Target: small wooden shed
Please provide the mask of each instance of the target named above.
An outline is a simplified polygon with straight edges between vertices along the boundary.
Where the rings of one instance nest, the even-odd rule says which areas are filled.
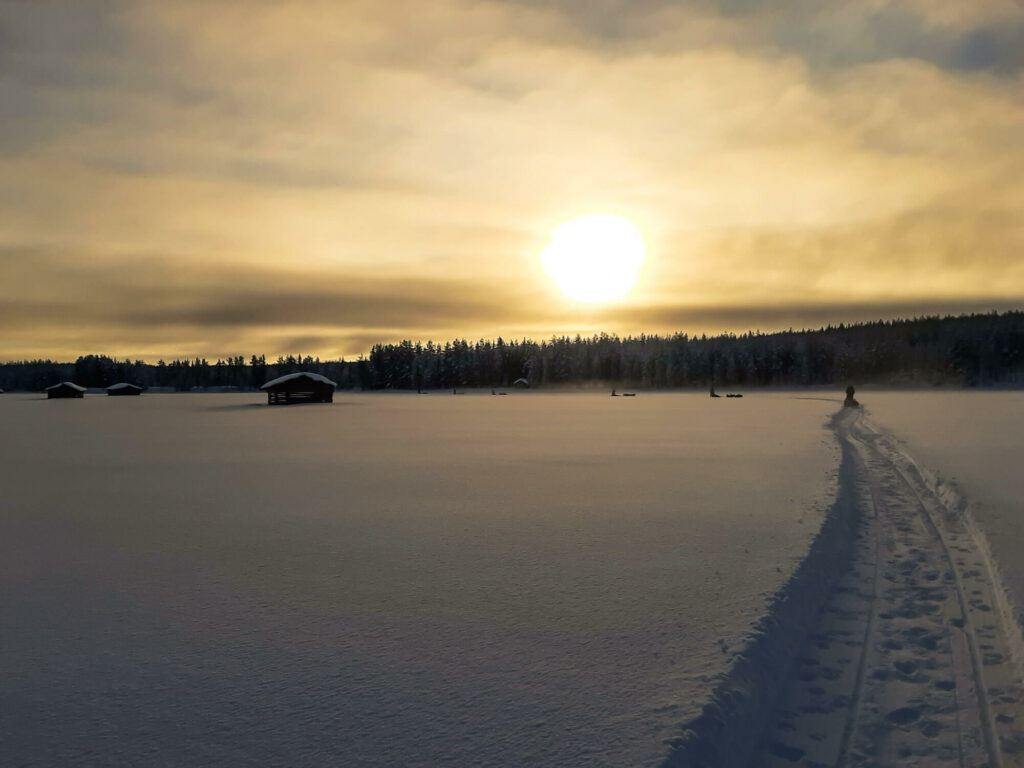
[[[267,382],[260,388],[268,393],[268,405],[281,405],[318,402],[329,403],[333,401],[333,394],[336,387],[335,382],[319,374],[304,372],[298,372],[279,377]]]
[[[530,387],[529,381],[525,378],[519,378],[512,382],[512,387],[523,389]]]
[[[86,388],[71,382],[65,381],[51,386],[46,389],[48,399],[69,398],[83,398]]]
[[[107,396],[139,396],[143,391],[142,387],[126,382],[121,382],[107,387]]]

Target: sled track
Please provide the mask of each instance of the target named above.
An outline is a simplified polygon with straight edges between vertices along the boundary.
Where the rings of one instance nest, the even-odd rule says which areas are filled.
[[[859,409],[837,413],[832,422],[842,450],[838,494],[806,558],[776,597],[742,653],[712,694],[711,701],[675,742],[661,768],[885,768],[889,766],[956,766],[960,768],[1024,768],[1024,686],[1021,681],[1024,641],[985,538],[974,524],[967,504],[956,491],[921,468],[893,437],[874,427]]]
[[[863,635],[849,711],[841,739],[837,764],[839,768],[845,767],[852,737],[856,727],[864,686],[864,679],[867,657],[867,651],[870,646],[871,633],[875,622],[875,604],[879,589],[880,571],[878,567],[881,541],[880,537],[874,537],[874,541],[869,541],[867,546],[873,549],[869,569],[871,573],[871,589],[869,595],[868,610],[865,618]],[[883,502],[874,485],[870,486],[871,506],[870,513],[864,520],[877,521],[879,517],[879,507]]]
[[[856,497],[860,509],[858,537],[845,577],[826,600],[819,619],[800,656],[780,713],[754,760],[754,765],[776,768],[793,766],[851,768],[904,765],[1006,768],[1024,765],[1024,692],[1018,672],[1023,643],[984,538],[974,526],[962,498],[927,475],[893,438],[879,431],[858,411],[837,418],[836,433],[854,457],[856,481],[843,489]]]
[[[989,764],[994,768],[1000,768],[1002,764],[999,742],[995,734],[995,727],[974,632],[976,628],[970,617],[968,601],[965,595],[961,573],[939,526],[936,515],[943,511],[948,515],[948,510],[942,510],[942,504],[935,495],[925,488],[919,474],[915,475],[917,483],[912,482],[905,469],[901,468],[900,462],[894,461],[893,465],[906,490],[917,498],[929,529],[941,545],[946,563],[953,575],[961,617],[965,619],[965,627],[964,640],[967,647],[979,716]],[[987,562],[983,564],[988,572],[989,581],[994,583],[994,576]],[[961,765],[964,760],[961,748]]]

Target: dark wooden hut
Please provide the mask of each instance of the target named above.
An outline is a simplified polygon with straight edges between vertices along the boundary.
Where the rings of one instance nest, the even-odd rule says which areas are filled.
[[[320,402],[329,403],[333,401],[333,394],[336,387],[335,382],[319,374],[304,372],[298,372],[276,378],[262,385],[261,389],[268,393],[268,405],[275,405]]]
[[[529,388],[530,386],[529,381],[525,378],[519,378],[512,382],[513,387],[521,389]]]
[[[107,387],[107,395],[112,396],[138,396],[143,392],[142,387],[130,383],[122,382]]]
[[[46,389],[48,399],[69,398],[84,398],[85,388],[72,382],[65,381],[51,386]]]

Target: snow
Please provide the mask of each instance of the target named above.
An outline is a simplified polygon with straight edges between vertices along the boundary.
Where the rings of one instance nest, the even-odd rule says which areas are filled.
[[[772,606],[756,637],[715,690],[712,703],[676,744],[668,764],[678,768],[709,766],[876,763],[951,761],[997,765],[1000,751],[1024,740],[1024,688],[1020,683],[1024,646],[1022,633],[1024,568],[1018,559],[1024,540],[1020,509],[1024,484],[1019,469],[1024,463],[1024,392],[873,392],[858,393],[867,410],[846,409],[833,420],[844,447],[839,494],[809,554]],[[774,726],[763,741],[757,735],[765,724]],[[922,719],[922,727],[895,728]]]
[[[874,422],[890,430],[905,443],[912,454],[941,479],[953,485],[970,504],[970,513],[987,540],[988,545],[997,562],[1010,597],[1018,612],[1024,612],[1024,566],[1020,554],[1024,549],[1024,521],[1020,518],[1024,496],[1024,446],[1024,391],[949,391],[943,392],[858,392],[859,398]]]
[[[727,401],[694,394],[649,394],[634,398],[526,392],[502,398],[339,394],[332,409],[266,409],[255,395],[154,395],[126,410],[97,397],[74,409],[40,409],[35,398],[13,395],[1,400],[0,615],[0,764],[134,764],[475,765],[655,766],[723,680],[775,594],[805,555],[834,496],[839,458],[834,435],[822,426],[840,400],[774,394]]]
[[[1020,675],[1024,644],[985,538],[971,519],[969,502],[922,464],[919,456],[859,409],[846,409],[833,421],[844,450],[844,466],[852,466],[853,474],[843,471],[837,508],[850,501],[859,521],[846,571],[830,593],[819,620],[792,667],[784,703],[775,707],[774,730],[761,742],[769,753],[760,760],[705,761],[718,766],[763,765],[1005,765],[1024,738],[1024,689]],[[971,410],[962,399],[944,400],[917,393],[930,410],[944,405],[962,416]],[[987,439],[988,432],[975,433],[974,438]]]
[[[51,390],[56,389],[62,387],[68,387],[78,391],[85,392],[87,388],[68,381],[64,381],[46,388],[47,390]]]
[[[260,389],[267,389],[282,383],[296,379],[303,378],[322,383],[335,387],[337,386],[335,382],[319,374],[304,372],[297,372],[279,377],[267,382]]]
[[[122,382],[110,386],[105,389],[110,390],[118,390],[127,388],[140,389],[137,385],[129,384],[131,383]]]

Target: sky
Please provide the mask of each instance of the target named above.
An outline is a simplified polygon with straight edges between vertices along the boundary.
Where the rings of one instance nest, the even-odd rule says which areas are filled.
[[[89,352],[144,359],[264,353],[354,357],[380,341],[545,337],[555,334],[767,331],[882,318],[1024,308],[1024,5],[1018,0],[716,0],[303,0],[196,0],[111,2],[0,0],[0,359],[71,359]],[[625,216],[639,227],[648,251],[635,288],[623,299],[589,304],[566,298],[544,274],[538,258],[555,226],[593,210]]]

